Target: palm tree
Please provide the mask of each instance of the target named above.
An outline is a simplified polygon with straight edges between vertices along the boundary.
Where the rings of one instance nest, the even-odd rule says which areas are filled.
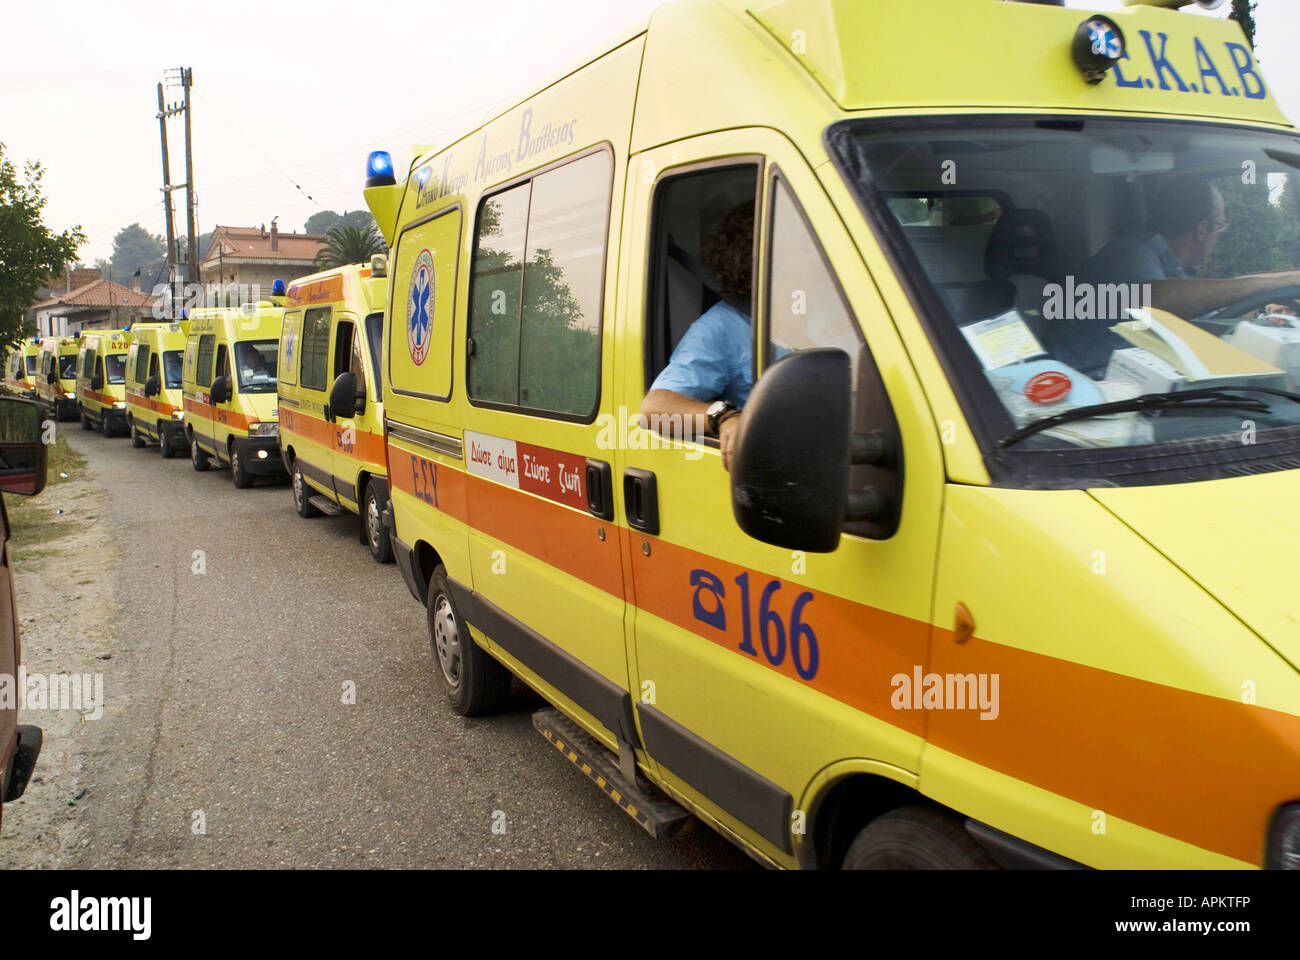
[[[318,269],[329,269],[351,264],[368,262],[373,254],[386,253],[386,247],[376,225],[372,223],[368,228],[342,226],[331,229],[327,232],[327,243],[316,256],[316,265]]]

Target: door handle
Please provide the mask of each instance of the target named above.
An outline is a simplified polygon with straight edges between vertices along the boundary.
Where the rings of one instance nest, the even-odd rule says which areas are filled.
[[[586,463],[585,476],[588,511],[602,520],[612,521],[614,517],[612,481],[612,473],[609,463],[589,458]]]
[[[659,518],[657,500],[657,487],[656,476],[653,472],[637,468],[626,468],[624,478],[624,490],[625,506],[629,527],[652,536],[657,536],[659,532]]]

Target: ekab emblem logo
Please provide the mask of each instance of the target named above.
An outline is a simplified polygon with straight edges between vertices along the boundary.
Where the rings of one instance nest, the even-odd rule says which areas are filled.
[[[429,250],[425,249],[418,256],[414,266],[408,292],[407,313],[407,332],[408,346],[412,360],[416,366],[422,365],[427,355],[430,340],[434,285],[432,257]]]

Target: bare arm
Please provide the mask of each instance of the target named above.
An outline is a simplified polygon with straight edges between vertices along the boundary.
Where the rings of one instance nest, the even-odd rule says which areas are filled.
[[[1244,297],[1289,285],[1300,285],[1300,271],[1287,272],[1218,279],[1194,277],[1161,280],[1152,282],[1152,305],[1186,319],[1191,319]]]
[[[663,435],[678,439],[694,439],[707,435],[707,416],[708,402],[698,401],[669,390],[656,389],[648,392],[642,402],[641,413],[642,427],[655,430]],[[730,470],[735,435],[742,416],[733,416],[721,423],[719,440],[724,468]]]

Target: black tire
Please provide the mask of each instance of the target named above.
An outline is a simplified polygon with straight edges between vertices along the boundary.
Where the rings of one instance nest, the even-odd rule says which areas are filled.
[[[890,811],[878,817],[861,830],[848,849],[842,865],[843,869],[995,869],[998,865],[965,829],[960,818],[928,807],[910,806]]]
[[[230,450],[231,475],[235,488],[244,489],[252,486],[254,481],[253,475],[247,471],[235,445],[231,443]]]
[[[89,431],[93,429],[92,423],[84,408],[79,407],[81,427],[84,430]]]
[[[205,472],[209,470],[211,465],[208,454],[201,450],[196,439],[191,438],[190,445],[190,451],[192,463],[194,470],[198,472]]]
[[[110,421],[106,412],[101,412],[100,427],[102,435],[106,438],[113,436],[113,431],[110,425]]]
[[[132,447],[137,449],[145,447],[147,441],[141,434],[137,425],[132,424],[130,428],[130,435]]]
[[[373,480],[369,480],[363,500],[361,520],[367,544],[374,560],[380,563],[388,563],[393,561],[393,550],[388,531],[381,520],[382,506],[379,500],[380,482]]]
[[[170,443],[168,432],[164,429],[163,424],[159,423],[158,428],[158,441],[160,454],[163,459],[171,459],[177,451]]]
[[[291,478],[291,487],[296,511],[301,518],[308,519],[319,516],[319,510],[309,502],[312,490],[306,485],[301,469],[295,462]]]
[[[432,654],[452,708],[461,716],[476,716],[497,711],[508,701],[512,675],[505,667],[478,647],[457,610],[447,580],[445,568],[441,563],[431,576],[427,601],[427,617]]]

